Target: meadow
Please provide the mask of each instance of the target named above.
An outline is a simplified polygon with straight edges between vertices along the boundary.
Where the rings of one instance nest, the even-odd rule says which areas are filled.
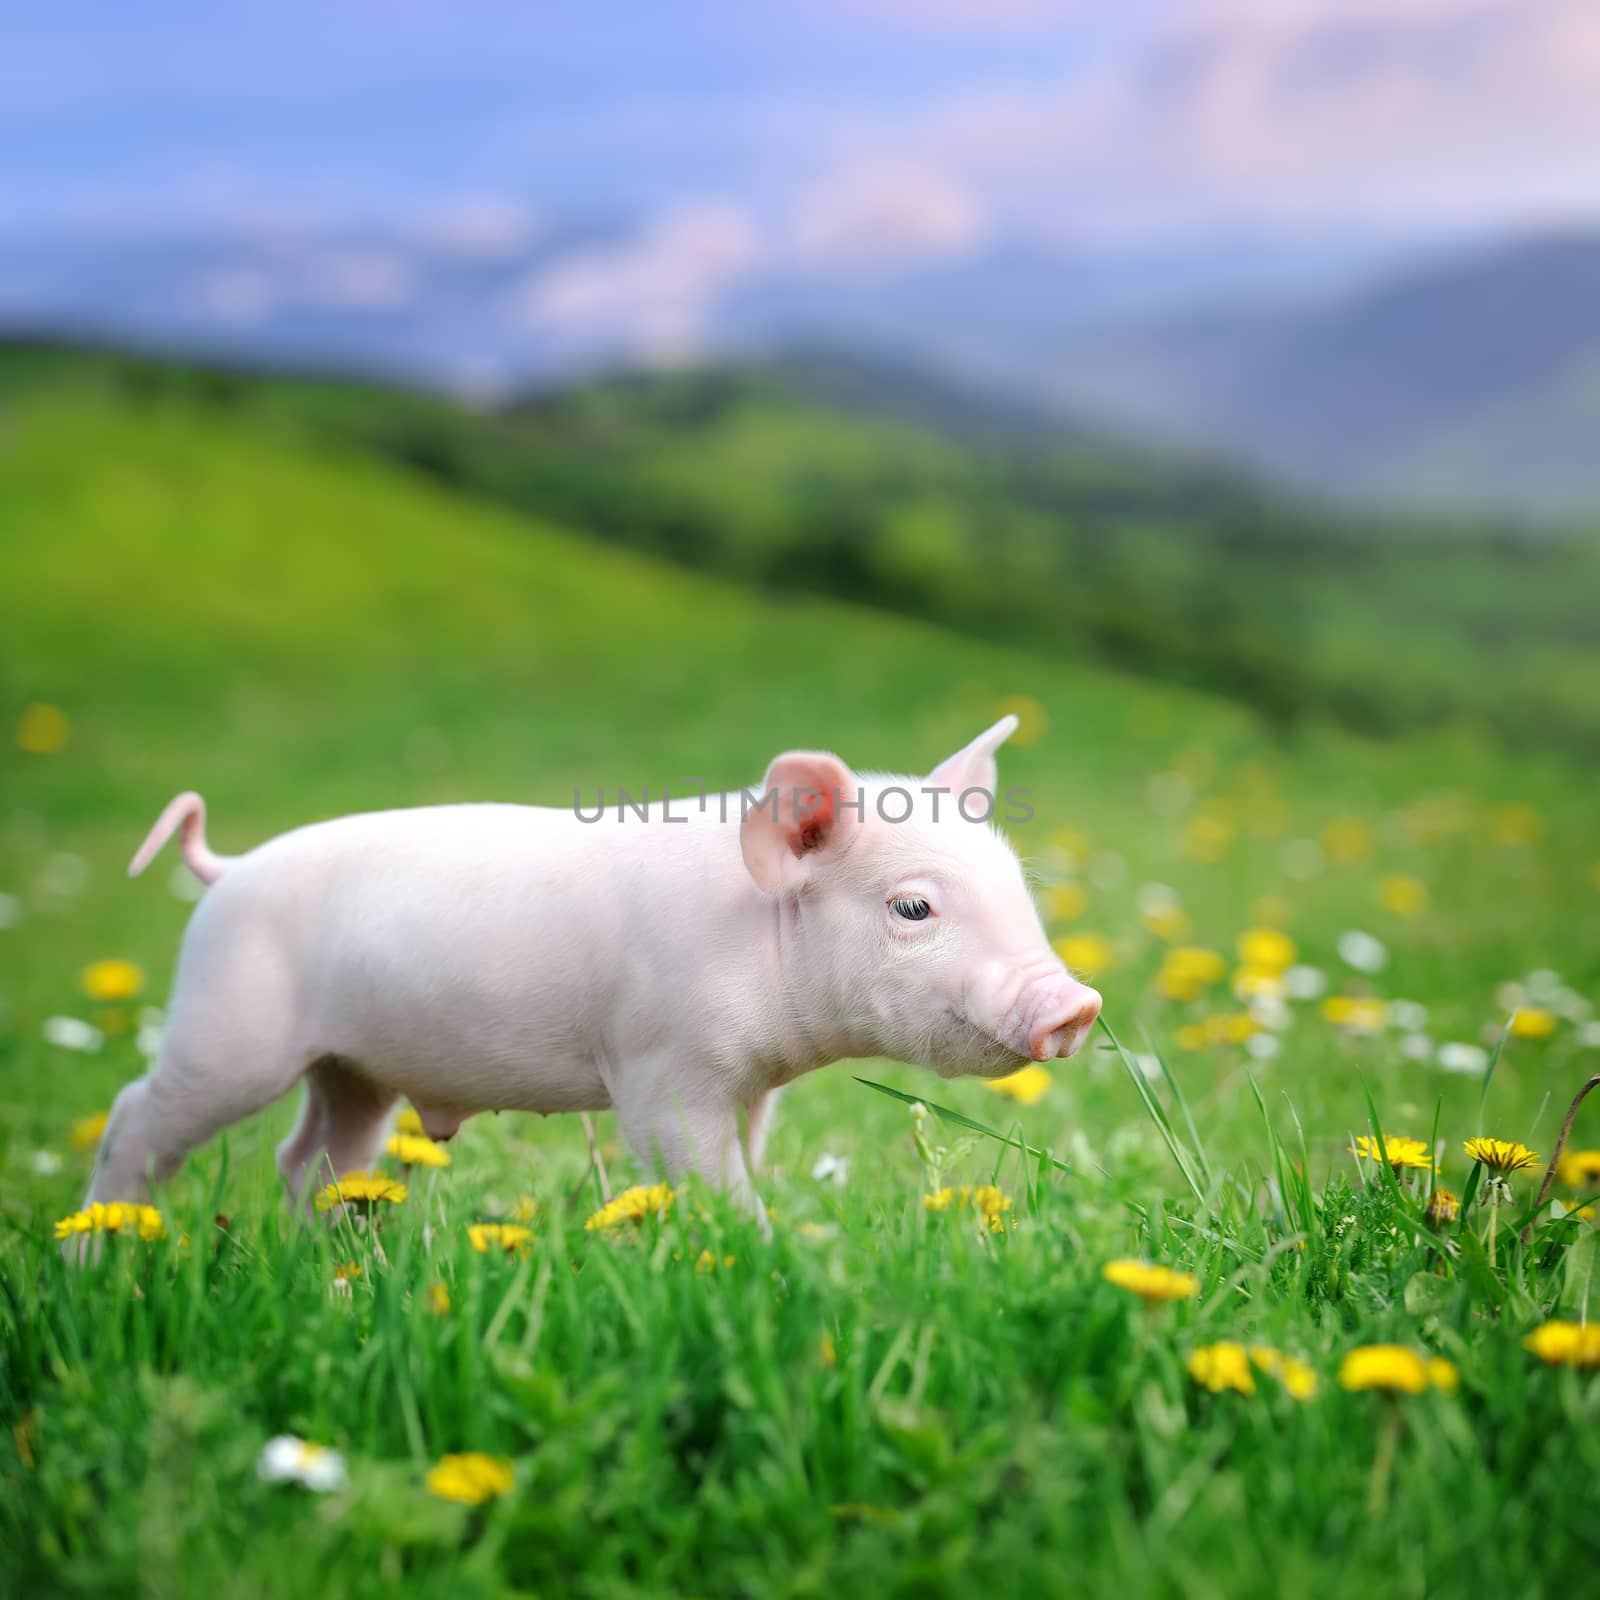
[[[443,484],[438,473],[281,420],[274,403],[215,405],[199,392],[33,382],[10,368],[0,434],[0,1423],[0,1585],[7,1594],[807,1596],[857,1582],[883,1594],[1572,1595],[1600,1560],[1600,1377],[1592,1344],[1535,1330],[1590,1321],[1596,1297],[1595,1165],[1569,1158],[1541,1207],[1534,1204],[1573,1096],[1600,1068],[1600,859],[1593,773],[1570,752],[1505,743],[1482,718],[1436,719],[1386,741],[1035,646],[1022,626],[1009,644],[805,592],[697,572]],[[406,1193],[307,1227],[288,1214],[271,1158],[293,1103],[231,1131],[157,1195],[161,1237],[121,1232],[82,1270],[63,1262],[55,1233],[82,1202],[100,1115],[152,1049],[191,890],[169,855],[131,884],[125,861],[172,792],[199,788],[224,853],[326,814],[465,798],[568,805],[575,789],[754,782],[777,750],[823,744],[862,766],[923,771],[1007,709],[1023,717],[1001,780],[1030,790],[1035,819],[1013,830],[1065,958],[1102,987],[1110,1029],[1078,1057],[999,1090],[881,1061],[839,1064],[788,1091],[762,1179],[773,1238],[693,1184],[602,1227],[603,1190],[576,1122],[504,1115],[469,1121],[440,1166],[388,1161]],[[1526,1144],[1538,1160],[1500,1180],[1464,1148],[1476,1136]],[[611,1193],[641,1182],[607,1115],[597,1122]],[[1577,1109],[1567,1155],[1600,1148],[1600,1093]]]

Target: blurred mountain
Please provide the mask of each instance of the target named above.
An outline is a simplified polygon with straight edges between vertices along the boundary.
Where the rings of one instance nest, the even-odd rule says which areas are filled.
[[[846,265],[759,252],[728,219],[711,214],[656,234],[622,218],[550,220],[518,230],[262,226],[214,236],[0,237],[0,325],[272,366],[368,373],[488,402],[625,368],[681,367],[810,349],[830,352],[809,376],[794,362],[788,378],[822,384],[816,398],[948,424],[980,440],[1091,428],[1229,460],[1321,495],[1371,506],[1566,519],[1600,504],[1600,235],[1552,237],[1431,255],[1380,237],[1284,243],[1241,236],[1184,247],[1082,250],[983,245],[948,259]],[[884,378],[909,365],[919,379]]]
[[[1325,304],[1268,311],[1246,309],[1129,324],[1073,339],[1056,355],[1062,372],[1048,387],[1065,404],[1147,436],[1221,452],[1290,481],[1348,498],[1442,509],[1467,507],[1560,517],[1600,503],[1600,235],[1541,238],[1450,260]]]

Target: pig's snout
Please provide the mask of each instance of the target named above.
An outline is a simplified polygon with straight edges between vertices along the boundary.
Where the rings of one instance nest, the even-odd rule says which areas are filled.
[[[1040,1062],[1072,1055],[1081,1045],[1101,1011],[1102,997],[1098,992],[1070,978],[1065,978],[1049,986],[1036,1005],[1028,1035],[1030,1056]]]

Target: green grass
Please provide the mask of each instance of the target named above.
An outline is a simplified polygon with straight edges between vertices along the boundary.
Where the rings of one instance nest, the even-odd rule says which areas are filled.
[[[1225,702],[819,600],[750,593],[495,510],[262,420],[112,392],[25,392],[0,436],[0,884],[22,915],[0,938],[0,1585],[7,1594],[809,1595],[852,1583],[886,1594],[1569,1594],[1595,1569],[1600,1377],[1540,1366],[1519,1342],[1543,1317],[1593,1309],[1597,1231],[1540,1219],[1527,1252],[1516,1241],[1534,1183],[1521,1177],[1491,1264],[1475,1209],[1450,1262],[1415,1218],[1419,1195],[1362,1175],[1344,1149],[1353,1133],[1440,1135],[1446,1185],[1466,1186],[1461,1138],[1482,1130],[1549,1150],[1568,1100],[1600,1058],[1566,1018],[1548,1039],[1512,1038],[1489,1086],[1403,1058],[1397,1028],[1349,1038],[1304,1003],[1270,1061],[1223,1042],[1182,1049],[1179,1029],[1238,1009],[1222,987],[1182,1005],[1155,990],[1162,947],[1137,914],[1140,885],[1176,889],[1199,942],[1228,952],[1274,896],[1302,956],[1341,989],[1424,1003],[1435,1040],[1475,1041],[1504,1022],[1498,987],[1542,967],[1589,1000],[1600,994],[1600,903],[1590,774],[1448,730],[1374,746],[1308,722],[1286,737]],[[475,1120],[375,1236],[296,1225],[283,1208],[271,1157],[292,1105],[244,1125],[194,1158],[160,1199],[173,1239],[113,1243],[98,1266],[68,1271],[50,1226],[79,1203],[91,1158],[68,1134],[142,1066],[129,1032],[84,1056],[45,1043],[47,1017],[92,1015],[78,973],[106,955],[140,962],[159,1005],[185,913],[159,868],[130,885],[122,865],[172,791],[201,788],[224,852],[326,813],[465,797],[568,803],[574,786],[750,782],[783,746],[828,744],[859,764],[926,769],[1018,694],[1035,702],[1049,729],[1004,757],[1003,781],[1030,787],[1038,818],[1016,835],[1043,880],[1077,876],[1086,904],[1056,931],[1108,940],[1107,1018],[1130,1053],[1158,1047],[1172,1075],[1150,1084],[1103,1044],[1057,1070],[1050,1095],[1028,1108],[888,1062],[832,1068],[788,1094],[762,1187],[777,1217],[771,1243],[702,1192],[621,1240],[583,1231],[598,1194],[576,1126],[510,1116]],[[1387,1402],[1337,1386],[1338,1361],[1355,1344],[1394,1339],[1458,1365],[1460,1391],[1408,1397],[1383,1509],[1368,1509]],[[1000,1185],[1014,1202],[1002,1235],[920,1204],[931,1177],[907,1107],[857,1076],[942,1104],[1053,1159],[932,1119],[941,1182]],[[1199,1392],[1183,1361],[1214,1339],[1260,1340],[1308,1360],[1322,1381],[1315,1399]],[[351,1487],[325,1500],[257,1478],[261,1444],[286,1431],[343,1451]],[[513,1492],[477,1513],[432,1498],[422,1480],[439,1454],[468,1448],[514,1459]],[[1099,1270],[1132,1253],[1196,1273],[1198,1296],[1146,1313]],[[537,1199],[536,1244],[523,1260],[474,1254],[466,1224],[508,1214],[522,1194]],[[32,701],[64,708],[72,738],[52,756],[15,749],[8,730]],[[1361,820],[1367,852],[1305,875],[1308,841],[1341,817]],[[1379,935],[1390,959],[1369,978],[1341,966],[1336,941],[1351,927]],[[1400,872],[1429,887],[1421,916],[1384,911],[1377,885]],[[824,1150],[851,1161],[844,1188],[808,1176]],[[1600,1095],[1579,1111],[1574,1143],[1600,1146]],[[599,1120],[614,1180],[631,1175],[608,1116]]]

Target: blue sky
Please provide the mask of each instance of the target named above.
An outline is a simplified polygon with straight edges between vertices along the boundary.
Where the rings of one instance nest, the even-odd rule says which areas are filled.
[[[763,0],[741,5],[674,0],[578,5],[347,0],[340,4],[68,4],[11,8],[0,66],[0,310],[132,316],[133,240],[182,236],[239,242],[204,262],[174,265],[146,302],[233,328],[263,323],[292,306],[323,314],[451,317],[422,257],[504,263],[500,278],[479,280],[479,344],[508,339],[576,349],[593,335],[635,350],[687,347],[733,308],[787,294],[787,304],[1001,262],[1210,261],[1229,240],[1236,259],[1312,261],[1367,240],[1398,247],[1600,218],[1600,41],[1592,0]],[[28,239],[51,239],[56,254],[25,257]]]
[[[1045,93],[1129,28],[1136,6],[1055,25],[1042,13],[918,6],[619,4],[597,6],[350,4],[333,7],[292,1],[269,9],[186,5],[37,7],[11,17],[0,75],[0,195],[12,222],[146,214],[153,219],[237,208],[352,207],[387,213],[487,192],[543,205],[637,208],[701,190],[732,190],[755,202],[764,188],[795,180],[852,118],[913,119],[977,86]]]
[[[637,211],[713,196],[769,213],[856,161],[902,171],[917,161],[967,189],[997,227],[1023,229],[1049,212],[1122,195],[1115,217],[1084,216],[1081,227],[1148,236],[1225,225],[1244,216],[1285,229],[1396,219],[1477,223],[1588,211],[1600,196],[1600,58],[1588,0],[1127,0],[868,0],[844,3],[415,4],[408,0],[245,6],[142,4],[12,8],[0,75],[0,217],[11,225],[95,219],[198,220],[259,210],[391,215],[484,196],[537,208]]]

